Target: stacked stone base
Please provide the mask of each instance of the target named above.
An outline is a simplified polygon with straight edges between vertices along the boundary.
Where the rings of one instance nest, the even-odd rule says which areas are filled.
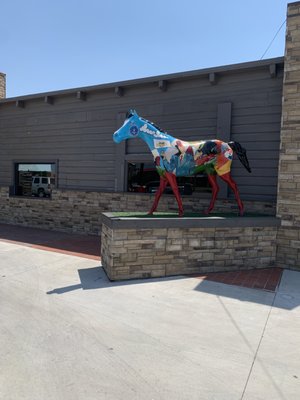
[[[300,227],[289,227],[281,226],[278,231],[277,240],[277,265],[283,268],[295,269],[299,270],[300,266]]]
[[[4,223],[62,231],[80,233],[92,235],[99,235],[101,231],[101,213],[109,211],[137,211],[146,212],[150,209],[154,199],[154,194],[103,192],[71,190],[63,190],[57,189],[53,191],[51,199],[30,197],[12,196],[9,195],[9,187],[0,187],[0,223]],[[183,196],[183,201],[185,212],[198,212],[207,208],[210,200],[210,194],[204,194],[201,196]],[[245,210],[267,215],[276,215],[275,203],[265,202],[245,201]],[[159,205],[159,211],[178,211],[177,204],[173,195],[163,195]],[[216,212],[237,212],[237,206],[235,200],[218,200],[215,209]]]
[[[273,217],[220,219],[209,218],[199,219],[137,219],[115,218],[112,213],[104,214],[101,239],[102,247],[101,252],[102,264],[110,280],[118,280],[138,278],[150,278],[221,271],[229,271],[241,269],[263,268],[276,265],[276,239],[277,231],[280,221]]]

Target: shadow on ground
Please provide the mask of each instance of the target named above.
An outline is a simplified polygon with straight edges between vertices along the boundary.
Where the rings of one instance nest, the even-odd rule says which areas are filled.
[[[193,290],[222,298],[225,297],[234,299],[243,302],[251,302],[274,307],[290,310],[300,306],[300,294],[297,290],[297,284],[292,291],[289,287],[289,274],[293,275],[290,279],[295,282],[295,275],[300,282],[300,272],[287,271],[283,276],[284,283],[278,286],[275,292],[232,285],[219,282],[214,282],[207,279],[200,280]],[[85,290],[108,289],[112,287],[135,285],[163,281],[170,281],[182,279],[195,279],[194,277],[178,276],[150,279],[138,279],[123,281],[118,281],[110,282],[103,268],[102,266],[78,270],[80,283],[68,286],[57,288],[47,292],[48,295],[57,294],[62,294],[76,290]]]
[[[83,269],[79,269],[78,271],[80,282],[80,284],[77,284],[59,288],[56,288],[52,290],[47,292],[47,294],[63,294],[72,291],[82,289],[82,290],[103,289],[108,289],[112,287],[124,286],[142,284],[161,281],[166,281],[182,279],[182,276],[176,276],[163,278],[143,279],[137,279],[121,281],[110,281],[107,276],[103,268],[101,266],[97,267]]]
[[[193,289],[195,290],[204,293],[216,296],[221,299],[225,297],[234,299],[243,302],[252,302],[264,305],[268,305],[287,310],[291,310],[300,306],[300,285],[299,287],[299,291],[291,290],[289,289],[289,285],[281,284],[276,288],[275,292],[238,286],[235,286],[218,282],[214,282],[204,279]],[[283,278],[286,282],[289,278],[285,275],[297,274],[297,278],[300,279],[300,272],[290,271],[283,271]]]

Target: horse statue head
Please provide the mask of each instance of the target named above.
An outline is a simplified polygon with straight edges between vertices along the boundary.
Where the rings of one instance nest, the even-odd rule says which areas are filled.
[[[122,141],[127,139],[139,137],[140,129],[139,129],[142,125],[142,123],[138,115],[135,110],[129,110],[126,114],[126,119],[124,123],[113,135],[113,139],[115,143],[119,143]]]
[[[139,116],[135,110],[129,110],[126,115],[126,119],[124,123],[113,135],[113,139],[115,143],[119,143],[124,140],[129,139],[135,138],[139,138],[145,141],[148,145],[151,151],[157,146],[156,140],[165,140],[163,139],[173,140],[174,139],[154,123]],[[162,145],[167,142],[161,142],[161,146]]]

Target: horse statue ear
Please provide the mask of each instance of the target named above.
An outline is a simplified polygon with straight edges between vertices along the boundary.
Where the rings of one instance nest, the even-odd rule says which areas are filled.
[[[127,111],[126,115],[126,119],[128,119],[133,116],[138,114],[136,112],[134,109],[129,109],[131,110]]]

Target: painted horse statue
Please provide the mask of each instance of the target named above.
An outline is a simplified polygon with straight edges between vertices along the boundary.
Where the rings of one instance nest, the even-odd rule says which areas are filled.
[[[183,216],[183,206],[176,179],[177,176],[191,176],[201,172],[207,173],[209,183],[212,188],[212,197],[208,209],[204,212],[208,214],[213,210],[219,189],[217,182],[217,174],[233,190],[239,209],[239,214],[242,216],[244,212],[244,207],[240,197],[237,185],[231,176],[230,171],[234,151],[246,169],[251,172],[245,149],[237,142],[232,142],[226,143],[220,140],[210,140],[195,142],[187,142],[173,137],[161,129],[153,123],[139,116],[135,110],[131,110],[126,114],[126,119],[122,127],[116,131],[113,135],[114,142],[119,143],[126,139],[135,138],[139,138],[146,142],[153,155],[157,171],[160,176],[160,186],[156,193],[153,205],[149,213],[152,214],[157,208],[159,200],[167,185],[170,185],[176,198],[179,209],[179,216]]]

